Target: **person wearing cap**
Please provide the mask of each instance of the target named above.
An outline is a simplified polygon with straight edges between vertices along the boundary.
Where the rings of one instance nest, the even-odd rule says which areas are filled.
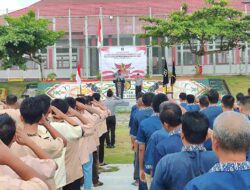
[[[135,80],[135,93],[137,98],[138,94],[142,91],[143,82],[143,79],[141,77],[139,73],[137,73]]]

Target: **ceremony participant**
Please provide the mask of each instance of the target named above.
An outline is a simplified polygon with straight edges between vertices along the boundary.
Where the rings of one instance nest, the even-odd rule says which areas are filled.
[[[209,128],[212,129],[213,129],[213,123],[216,117],[223,112],[222,108],[218,104],[219,98],[219,94],[216,90],[212,89],[210,90],[209,90],[208,94],[207,94],[209,102],[209,106],[205,109],[201,111],[204,114],[208,117],[209,121]]]
[[[241,113],[247,116],[250,121],[250,96],[244,96],[240,101],[239,105],[239,109],[240,113]]]
[[[15,121],[7,114],[4,114],[0,115],[0,140],[6,145],[10,147],[15,142],[17,143],[21,146],[25,146],[29,148],[33,151],[37,158],[28,155],[20,157],[20,158],[24,163],[33,168],[47,181],[50,179],[54,180],[53,179],[57,166],[55,162],[51,159],[50,158],[48,154],[44,151],[25,134],[20,128],[16,128]],[[11,177],[18,178],[18,176],[13,172],[12,172],[10,168],[4,166],[0,166],[0,175],[5,174]],[[52,185],[51,188],[53,188]]]
[[[73,189],[80,190],[80,178],[83,176],[81,164],[79,156],[79,141],[82,137],[84,133],[82,129],[77,123],[64,113],[61,111],[67,110],[67,104],[64,108],[62,105],[60,110],[52,106],[50,104],[51,99],[47,95],[43,94],[38,96],[37,97],[43,109],[43,113],[46,119],[50,120],[50,125],[63,135],[67,140],[67,145],[65,154],[60,161],[60,166],[57,172],[55,177],[58,187],[63,187],[63,190]],[[43,126],[39,126],[40,131],[45,129],[40,127]],[[52,118],[50,114],[52,110],[53,112]],[[59,181],[65,181],[63,183]]]
[[[202,95],[199,99],[200,111],[201,111],[207,108],[209,105],[208,97],[206,95]]]
[[[218,163],[218,160],[214,152],[206,150],[203,144],[207,136],[209,127],[209,123],[207,117],[197,111],[185,113],[182,117],[182,129],[181,138],[183,145],[181,152],[166,155],[160,160],[156,168],[154,177],[151,188],[153,190],[166,190],[164,189],[173,190],[182,190],[188,182],[192,179],[209,171],[210,168],[216,163]]]
[[[133,123],[130,129],[131,142],[131,146],[134,147],[135,151],[135,171],[136,177],[138,173],[138,181],[139,179],[139,160],[138,149],[138,145],[136,142],[136,138],[138,130],[139,127],[141,122],[145,119],[149,117],[153,114],[152,104],[153,98],[155,95],[154,93],[148,92],[144,94],[143,93],[142,99],[143,105],[142,107],[135,115]],[[146,185],[145,184],[139,183],[139,189],[145,189],[146,187]],[[140,187],[141,184],[144,187]]]
[[[16,177],[9,176],[5,173],[0,174],[0,179],[1,189],[4,190],[10,190],[8,189],[15,190],[49,190],[49,188],[44,179],[41,175],[32,168],[27,165],[12,153],[8,147],[1,141],[0,142],[0,167],[2,166],[9,167],[12,171],[18,175],[18,177],[14,178]]]
[[[166,95],[162,93],[155,95],[152,102],[152,106],[154,111],[154,114],[150,117],[146,119],[143,120],[140,124],[137,134],[136,140],[139,146],[139,156],[140,176],[140,180],[142,181],[146,181],[145,177],[145,173],[144,171],[145,169],[144,164],[144,160],[145,150],[147,146],[149,140],[152,134],[156,131],[161,129],[162,128],[162,124],[159,117],[159,107],[162,102],[167,101],[168,101],[168,99]],[[147,180],[150,181],[150,179]]]
[[[168,133],[166,129],[164,128],[162,124],[161,123],[162,127],[161,129],[154,132],[151,136],[148,142],[145,153],[144,160],[145,172],[147,184],[148,188],[150,188],[153,174],[154,158],[155,152],[157,144],[161,142],[163,140],[168,137]],[[166,108],[167,110],[167,106],[168,102],[166,101],[160,104],[160,113]]]
[[[200,109],[199,105],[195,104],[195,96],[191,94],[188,94],[186,98],[187,100],[187,105],[184,107],[188,112],[193,111],[199,111]]]
[[[180,152],[183,145],[181,139],[181,120],[182,112],[180,106],[174,103],[168,103],[164,109],[165,110],[160,113],[160,118],[162,123],[164,127],[168,132],[168,137],[160,142],[156,147],[155,155],[154,156],[154,160],[155,162],[153,168],[155,169],[157,164],[162,157],[168,154],[174,153],[176,152]]]
[[[10,94],[12,95],[8,95],[6,98],[6,102],[5,109],[19,109],[20,105],[18,101],[18,99],[16,95]]]
[[[139,73],[137,73],[135,80],[135,95],[136,99],[138,95],[141,91],[142,93],[143,81],[143,80]]]
[[[248,96],[250,96],[250,88],[248,88]]]
[[[110,88],[107,92],[107,97],[105,101],[104,102],[105,105],[111,113],[109,117],[106,118],[106,122],[108,131],[106,136],[106,140],[107,148],[115,148],[115,137],[116,121],[115,110],[117,106],[128,106],[129,104],[130,103],[123,100],[117,98],[113,96],[113,92]],[[111,137],[110,135],[111,133]]]
[[[24,130],[27,135],[40,147],[52,158],[57,158],[61,156],[63,148],[67,145],[67,140],[56,130],[50,125],[48,121],[46,121],[43,115],[43,111],[40,103],[38,98],[30,97],[31,98],[27,98],[21,103],[20,110],[21,116],[23,120],[24,124]],[[31,155],[35,156],[34,153],[27,148],[23,146],[19,146],[15,143],[14,142],[11,148],[16,155],[20,156]],[[52,138],[42,137],[38,134],[38,126],[39,124],[44,126],[48,131],[50,134]]]
[[[233,111],[234,105],[235,100],[233,96],[229,95],[224,95],[222,98],[221,104],[223,112],[228,111]]]
[[[124,90],[125,82],[125,78],[120,69],[119,71],[118,69],[117,73],[114,74],[115,79],[113,81],[115,84],[116,92],[116,96],[121,98],[122,100],[123,98]]]
[[[135,98],[137,98],[136,103],[134,106],[132,106],[130,114],[129,127],[130,130],[134,120],[134,118],[137,112],[143,107],[142,98],[142,97],[144,93],[140,92],[142,93],[138,93],[137,97]],[[139,174],[138,170],[136,173],[135,166],[135,154],[134,157],[134,172],[133,177],[135,181],[132,184],[132,185],[137,186],[139,185]],[[135,144],[131,143],[131,150],[135,152]]]
[[[179,95],[179,98],[180,106],[182,106],[184,109],[187,104],[186,100],[187,96],[185,92],[181,92]]]
[[[244,94],[240,92],[236,94],[236,102],[234,107],[234,111],[239,112],[239,106],[241,98],[245,97],[244,96]]]
[[[214,123],[212,142],[214,152],[215,152],[219,159],[219,163],[215,164],[210,170],[209,172],[194,179],[189,182],[184,189],[189,190],[248,190],[250,186],[250,162],[246,160],[246,151],[248,150],[250,142],[250,124],[248,119],[241,114],[232,111],[228,111],[223,113],[217,117]]]

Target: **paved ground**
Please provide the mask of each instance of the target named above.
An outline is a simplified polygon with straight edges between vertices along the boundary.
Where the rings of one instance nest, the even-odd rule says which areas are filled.
[[[115,166],[119,168],[119,171],[113,172],[105,172],[100,174],[100,182],[101,180],[104,184],[103,186],[95,188],[92,189],[95,190],[136,190],[139,188],[132,185],[131,184],[133,181],[133,177],[132,179],[133,173],[133,165],[131,164],[116,164],[108,166]]]

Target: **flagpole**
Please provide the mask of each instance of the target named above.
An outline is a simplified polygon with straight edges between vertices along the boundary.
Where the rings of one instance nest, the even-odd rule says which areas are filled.
[[[103,18],[102,7],[100,7],[99,21],[100,25],[98,28],[100,27],[100,31],[98,31],[98,33],[100,40],[99,38],[100,42],[100,46],[98,52],[99,50],[99,65],[101,77],[101,88],[100,88],[102,91],[103,83],[102,66],[101,53],[101,47],[103,47]]]

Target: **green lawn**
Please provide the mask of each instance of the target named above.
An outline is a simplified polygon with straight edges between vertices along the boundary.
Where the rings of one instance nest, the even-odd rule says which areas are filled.
[[[133,161],[133,153],[130,147],[130,140],[128,124],[129,117],[129,113],[120,113],[116,115],[117,120],[116,133],[116,148],[114,149],[105,149],[105,162],[108,163],[132,163]]]

